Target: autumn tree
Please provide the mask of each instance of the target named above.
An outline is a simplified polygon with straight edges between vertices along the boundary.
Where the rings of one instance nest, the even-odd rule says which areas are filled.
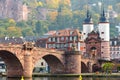
[[[7,30],[6,35],[10,37],[14,37],[12,36],[18,37],[22,36],[21,29],[17,27],[11,26],[13,27],[8,27]]]

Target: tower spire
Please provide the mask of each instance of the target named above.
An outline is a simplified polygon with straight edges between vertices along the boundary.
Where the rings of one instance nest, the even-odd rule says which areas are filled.
[[[102,1],[103,7],[101,9],[101,13],[100,22],[108,22],[108,18],[107,20],[104,9],[104,4],[103,0]]]
[[[84,23],[93,23],[89,10],[88,3],[87,1],[87,8],[86,19],[85,17]]]

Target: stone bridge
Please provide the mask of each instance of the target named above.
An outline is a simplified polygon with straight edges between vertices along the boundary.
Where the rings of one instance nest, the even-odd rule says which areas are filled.
[[[83,67],[87,69],[88,69],[88,67],[91,67],[87,65],[89,61],[89,60],[87,61],[83,59],[82,61],[81,58],[81,53],[78,51],[67,52],[59,51],[53,49],[49,49],[33,47],[28,47],[31,45],[11,45],[13,44],[3,45],[1,43],[0,48],[0,56],[4,62],[5,62],[7,71],[6,70],[7,77],[22,77],[20,76],[28,77],[32,77],[32,74],[34,67],[38,60],[40,60],[42,58],[45,60],[50,67],[51,74],[52,73],[54,74],[58,73],[56,74],[60,73],[71,74],[79,74],[84,71],[80,68]],[[83,65],[81,66],[81,62]],[[87,72],[89,70],[85,71]]]

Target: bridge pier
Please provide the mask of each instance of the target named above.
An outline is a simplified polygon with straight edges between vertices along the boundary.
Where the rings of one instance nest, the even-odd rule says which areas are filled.
[[[24,67],[23,76],[26,77],[32,77],[32,69],[33,71],[32,66],[32,56],[28,53],[24,55]]]
[[[65,55],[65,60],[66,58],[65,63],[65,67],[66,65],[65,72],[67,74],[80,74],[81,72],[81,55],[79,51],[68,51],[70,52],[66,52]]]

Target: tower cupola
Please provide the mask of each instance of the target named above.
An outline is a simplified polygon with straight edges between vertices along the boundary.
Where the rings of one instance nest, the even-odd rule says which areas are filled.
[[[93,23],[91,16],[89,12],[89,10],[87,10],[87,15],[85,20],[84,21],[85,24]]]
[[[107,18],[106,17],[104,9],[103,9],[100,19],[99,19],[101,23],[104,22],[109,22]]]

